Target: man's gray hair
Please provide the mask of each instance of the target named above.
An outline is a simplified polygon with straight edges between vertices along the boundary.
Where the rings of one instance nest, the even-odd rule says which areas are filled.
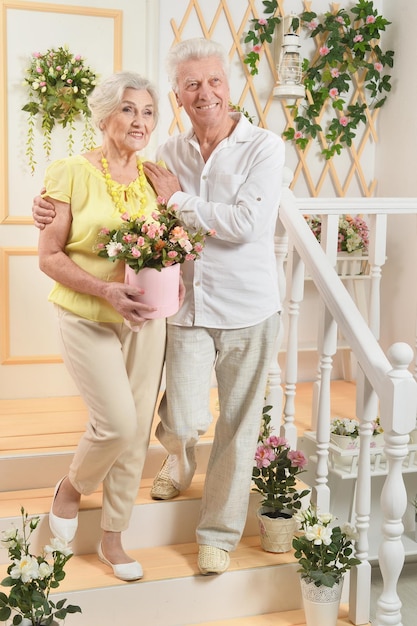
[[[122,101],[125,90],[129,88],[141,91],[147,91],[150,95],[153,101],[155,124],[158,119],[158,94],[155,87],[149,80],[134,72],[116,72],[110,76],[94,88],[88,99],[88,104],[92,114],[92,120],[99,129],[102,122],[115,112]]]
[[[217,57],[220,61],[227,77],[229,74],[229,61],[225,50],[222,45],[214,41],[203,38],[192,38],[181,42],[172,47],[168,54],[166,64],[168,76],[175,93],[178,89],[178,66],[183,62],[192,59],[201,59],[209,57]]]

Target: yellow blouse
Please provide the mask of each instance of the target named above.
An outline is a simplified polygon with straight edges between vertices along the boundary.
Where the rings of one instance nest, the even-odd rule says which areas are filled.
[[[91,274],[107,282],[115,281],[124,282],[124,262],[114,261],[99,257],[94,249],[99,230],[104,227],[111,229],[117,228],[122,220],[107,190],[103,173],[91,164],[85,157],[79,155],[55,161],[46,170],[45,178],[46,196],[70,204],[73,220],[64,252],[79,266]],[[122,318],[108,302],[103,299],[90,295],[77,292],[57,282],[49,295],[50,301],[86,319],[99,322],[121,322]],[[127,186],[119,185],[126,193],[126,210],[131,214],[138,213],[141,193],[138,178]],[[148,183],[145,191],[147,199],[145,215],[149,215],[157,208],[156,194]]]

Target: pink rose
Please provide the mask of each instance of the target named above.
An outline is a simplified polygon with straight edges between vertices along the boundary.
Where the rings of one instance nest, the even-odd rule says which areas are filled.
[[[307,460],[303,452],[298,450],[290,450],[288,453],[288,458],[290,459],[292,467],[298,467],[302,469],[306,466],[307,462]]]
[[[380,62],[376,62],[374,65],[374,69],[379,72],[381,72],[383,70],[383,66]]]
[[[360,34],[359,34],[355,36],[353,40],[355,43],[360,42],[364,41],[363,40],[363,36]]]
[[[264,18],[262,18],[258,20],[259,24],[263,26],[265,26],[267,24],[267,20]]]
[[[252,51],[256,53],[259,53],[260,49],[261,51],[262,46],[259,44],[255,44],[257,45],[253,46]]]
[[[345,127],[347,126],[348,122],[348,120],[346,116],[342,116],[339,121],[342,126]]]
[[[374,15],[370,15],[366,17],[366,24],[370,24],[375,23],[376,19]]]
[[[340,73],[338,69],[336,68],[331,68],[330,72],[332,77],[335,78],[339,77]]]
[[[264,467],[268,467],[275,458],[275,454],[271,448],[266,446],[260,445],[257,449],[255,455],[256,466],[260,469]]]
[[[302,138],[303,136],[302,132],[300,131],[296,131],[294,135],[294,139],[296,140]]]
[[[320,47],[319,52],[320,56],[326,56],[330,51],[330,50],[325,44],[324,46]]]
[[[339,95],[338,89],[336,88],[331,88],[329,91],[329,93],[330,97],[334,99],[335,98]]]

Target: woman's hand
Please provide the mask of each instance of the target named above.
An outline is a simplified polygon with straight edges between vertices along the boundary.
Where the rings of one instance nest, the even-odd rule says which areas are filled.
[[[45,199],[41,195],[37,195],[33,200],[32,213],[35,225],[38,229],[43,230],[47,224],[50,224],[53,220],[55,216],[55,209],[54,204]],[[47,193],[44,187],[41,191],[41,194]]]
[[[107,284],[104,289],[103,296],[123,318],[136,324],[148,320],[141,316],[141,312],[154,312],[156,308],[142,303],[136,299],[145,292],[143,290],[129,285],[125,283],[113,282]]]

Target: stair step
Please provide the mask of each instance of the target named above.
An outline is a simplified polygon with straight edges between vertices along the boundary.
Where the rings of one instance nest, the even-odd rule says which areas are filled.
[[[235,619],[205,622],[201,622],[192,626],[306,626],[304,611],[301,609],[292,611],[278,612],[239,618]],[[344,626],[347,624],[352,625],[348,617],[348,607],[345,605],[341,605],[338,620],[336,626]]]
[[[296,562],[292,552],[281,554],[268,553],[262,550],[258,536],[243,538],[236,550],[230,554],[231,560],[230,569],[220,576],[200,576],[197,564],[198,546],[194,543],[173,545],[130,551],[131,555],[142,563],[144,571],[143,580],[128,583],[115,578],[109,567],[99,561],[95,554],[73,556],[66,566],[66,576],[54,597],[55,602],[64,597],[69,603],[81,606],[82,614],[70,619],[74,626],[113,626],[116,622],[155,626],[184,626],[204,620],[226,619],[260,613],[264,610],[271,612],[281,609],[294,610],[300,606],[300,594]],[[7,564],[0,565],[0,579],[6,575]]]

